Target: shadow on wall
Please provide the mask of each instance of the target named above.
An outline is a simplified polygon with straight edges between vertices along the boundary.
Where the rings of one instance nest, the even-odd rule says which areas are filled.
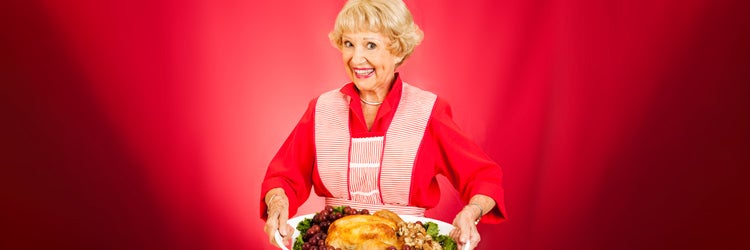
[[[33,1],[12,1],[0,11],[0,30],[9,35],[2,40],[0,62],[1,68],[0,112],[7,118],[0,125],[0,139],[4,146],[0,153],[0,197],[2,201],[0,248],[5,249],[169,249],[170,245],[163,214],[149,190],[142,165],[126,150],[121,136],[113,130],[89,91],[86,81],[75,67],[75,61],[66,52],[64,44],[39,6]]]

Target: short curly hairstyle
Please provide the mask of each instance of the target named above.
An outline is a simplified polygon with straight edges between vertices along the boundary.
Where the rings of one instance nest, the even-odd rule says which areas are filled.
[[[424,34],[414,22],[412,15],[402,0],[349,0],[344,6],[337,16],[333,30],[329,34],[329,38],[332,44],[341,50],[343,44],[342,37],[343,33],[365,31],[378,32],[391,39],[389,49],[392,54],[402,58],[398,65],[402,64],[412,53],[417,45],[422,41]]]

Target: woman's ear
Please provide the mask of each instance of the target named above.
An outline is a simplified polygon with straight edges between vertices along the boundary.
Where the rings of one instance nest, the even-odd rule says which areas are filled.
[[[335,40],[329,40],[331,46],[337,49],[341,50],[341,48],[339,44],[337,44]]]

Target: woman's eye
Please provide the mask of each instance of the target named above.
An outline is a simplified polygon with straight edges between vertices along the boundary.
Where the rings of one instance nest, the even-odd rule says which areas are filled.
[[[352,43],[348,41],[344,41],[343,43],[344,47],[348,47],[347,48],[353,47],[353,44]]]
[[[367,49],[371,49],[371,50],[376,48],[376,44],[372,43],[373,42],[368,42],[366,46],[367,46]]]

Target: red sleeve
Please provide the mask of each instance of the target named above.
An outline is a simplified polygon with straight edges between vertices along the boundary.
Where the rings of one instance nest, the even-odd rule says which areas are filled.
[[[502,186],[502,171],[499,165],[488,156],[480,147],[461,131],[452,119],[451,107],[445,101],[438,99],[435,104],[430,125],[443,159],[437,161],[439,171],[449,179],[454,187],[459,191],[462,200],[466,203],[476,194],[482,194],[493,198],[497,205],[481,219],[486,223],[499,223],[505,219],[504,192]]]
[[[264,201],[265,194],[271,189],[279,187],[283,188],[289,199],[289,216],[296,214],[298,207],[302,205],[309,196],[312,185],[312,173],[315,159],[314,144],[314,116],[316,99],[313,99],[309,104],[305,113],[289,136],[271,161],[268,167],[261,187],[260,208],[260,217],[265,220],[267,217],[266,211],[267,207]]]

